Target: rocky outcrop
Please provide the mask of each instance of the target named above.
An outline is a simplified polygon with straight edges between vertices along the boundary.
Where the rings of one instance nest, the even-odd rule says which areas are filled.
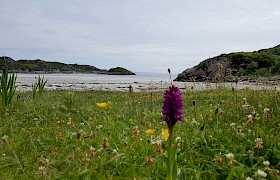
[[[208,81],[212,82],[223,81],[229,82],[230,81],[234,81],[235,79],[234,75],[236,74],[236,69],[232,68],[231,66],[231,62],[225,57],[217,57],[209,59],[208,59],[202,62],[198,65],[194,67],[187,69],[180,74],[178,76],[174,81],[185,81],[183,82],[192,81]]]
[[[254,79],[262,77],[280,77],[280,45],[275,46],[275,47],[252,52],[239,52],[226,54],[222,54],[213,58],[206,59],[196,66],[185,70],[177,76],[177,78],[173,81],[181,81],[185,82],[190,81],[197,81],[204,82],[202,81],[215,82],[231,82],[236,80],[243,81],[254,81]]]

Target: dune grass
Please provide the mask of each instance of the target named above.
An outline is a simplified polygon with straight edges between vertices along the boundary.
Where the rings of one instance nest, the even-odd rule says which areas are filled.
[[[81,91],[77,92],[59,91],[47,91],[39,98],[32,99],[32,92],[17,92],[12,104],[6,109],[1,107],[0,126],[0,169],[1,179],[28,179],[33,178],[66,179],[70,178],[75,179],[164,179],[166,175],[166,141],[162,139],[162,129],[168,127],[162,121],[161,111],[163,98],[163,92],[139,92],[135,93],[111,91]],[[240,179],[264,177],[270,179],[279,179],[280,157],[280,98],[279,91],[273,90],[256,91],[248,89],[235,91],[221,88],[217,90],[198,91],[184,90],[183,92],[185,123],[176,123],[175,130],[175,136],[179,142],[177,150],[178,172],[180,179]],[[98,107],[96,103],[106,103]],[[158,140],[162,140],[159,145]],[[145,131],[149,129],[154,131]]]

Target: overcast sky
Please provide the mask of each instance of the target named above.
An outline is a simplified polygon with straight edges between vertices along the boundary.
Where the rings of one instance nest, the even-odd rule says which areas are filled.
[[[154,72],[165,73],[167,68],[171,68],[174,73],[178,73],[197,64],[205,59],[225,53],[241,51],[252,51],[275,46],[280,44],[280,0],[78,0],[1,0],[0,7],[0,53],[15,59],[41,59],[51,61],[58,61],[66,63],[88,64],[100,68],[107,69],[118,66],[122,66],[136,72]]]

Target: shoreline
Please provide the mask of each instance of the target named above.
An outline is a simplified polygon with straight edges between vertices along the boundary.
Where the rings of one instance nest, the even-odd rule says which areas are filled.
[[[129,91],[129,87],[131,86],[135,92],[150,91],[163,91],[167,89],[170,85],[170,81],[162,81],[140,82],[128,82],[124,81],[122,82],[118,82],[107,80],[96,80],[94,81],[90,80],[86,80],[86,79],[82,81],[78,79],[72,78],[65,79],[55,77],[57,78],[48,78],[45,87],[46,90],[62,90],[85,91],[97,90],[112,91]],[[222,87],[242,89],[249,88],[255,90],[280,90],[280,85],[273,82],[269,83],[253,82],[246,81],[235,83],[227,83],[229,82],[222,83],[192,82],[177,82],[176,80],[173,84],[177,86],[182,90],[212,90],[217,88]],[[35,79],[30,77],[18,77],[16,84],[17,90],[22,92],[25,91],[32,91],[32,85],[35,81]]]

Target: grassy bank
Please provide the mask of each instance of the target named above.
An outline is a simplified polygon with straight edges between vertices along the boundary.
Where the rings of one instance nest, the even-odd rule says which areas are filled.
[[[40,97],[33,99],[31,92],[18,93],[13,100],[12,105],[5,110],[1,106],[0,127],[0,169],[1,179],[26,179],[43,177],[52,179],[57,178],[68,178],[117,179],[142,178],[164,179],[166,175],[165,161],[166,157],[166,142],[162,137],[162,129],[167,127],[162,121],[161,111],[163,98],[163,92],[142,92],[138,93],[103,91],[79,92],[57,91],[47,91]],[[266,178],[279,178],[280,158],[280,98],[279,91],[255,91],[247,89],[236,91],[225,89],[210,91],[183,91],[185,123],[176,123],[175,132],[178,142],[178,166],[182,179],[244,179],[248,177],[255,177],[263,171],[267,174]],[[96,103],[108,102],[104,105],[97,106]]]

